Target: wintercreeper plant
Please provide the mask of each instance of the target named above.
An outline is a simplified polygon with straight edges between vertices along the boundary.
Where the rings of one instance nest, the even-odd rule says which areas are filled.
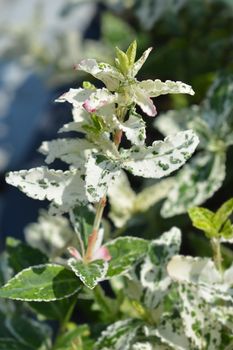
[[[18,188],[31,198],[50,201],[49,214],[58,215],[68,212],[74,231],[72,239],[72,229],[67,227],[66,220],[42,218],[40,229],[44,224],[44,231],[60,225],[60,233],[67,232],[69,238],[59,252],[60,260],[54,262],[54,250],[46,248],[51,253],[50,260],[45,259],[38,264],[35,258],[30,266],[25,266],[0,289],[0,297],[26,301],[54,301],[71,297],[81,290],[94,289],[100,298],[97,284],[104,280],[110,280],[114,277],[128,274],[128,279],[137,286],[136,270],[133,278],[132,267],[141,264],[141,296],[134,301],[147,323],[147,327],[142,327],[142,323],[132,321],[134,337],[140,329],[141,336],[156,337],[156,345],[160,342],[173,346],[172,340],[167,340],[167,325],[175,331],[169,314],[165,323],[161,321],[160,303],[167,296],[172,280],[167,274],[166,267],[173,255],[178,253],[180,242],[180,232],[176,227],[164,234],[160,239],[150,242],[141,238],[123,236],[104,243],[105,226],[103,220],[103,214],[107,199],[114,196],[113,187],[117,180],[125,178],[124,169],[136,176],[159,179],[168,175],[182,166],[191,157],[199,142],[197,135],[190,129],[167,136],[163,141],[157,140],[148,146],[146,142],[146,124],[139,112],[137,106],[150,117],[156,116],[156,108],[151,98],[164,94],[179,93],[194,94],[191,87],[181,82],[150,80],[138,81],[136,76],[152,49],[146,50],[140,59],[136,60],[136,42],[134,41],[125,53],[117,48],[114,66],[91,59],[83,60],[76,66],[76,70],[83,70],[103,82],[105,87],[97,88],[89,82],[83,82],[83,88],[71,89],[58,98],[56,102],[69,102],[73,108],[73,121],[63,126],[58,132],[63,133],[70,131],[77,132],[77,137],[59,139],[42,143],[39,151],[46,156],[45,162],[49,164],[58,158],[68,164],[68,170],[64,171],[51,169],[45,166],[32,169],[10,172],[5,179],[8,183]],[[95,349],[107,349],[104,334],[97,344]],[[124,348],[109,344],[111,349],[131,349],[131,336]],[[124,148],[121,143],[123,136],[129,141],[130,147]],[[132,349],[144,349],[138,340]],[[154,323],[159,325],[156,332],[148,326]],[[39,230],[35,224],[32,230]],[[33,239],[29,232],[26,237]],[[137,207],[136,196],[133,201]],[[70,258],[63,252],[69,252]],[[167,347],[159,345],[161,350]],[[113,326],[116,332],[118,327]]]

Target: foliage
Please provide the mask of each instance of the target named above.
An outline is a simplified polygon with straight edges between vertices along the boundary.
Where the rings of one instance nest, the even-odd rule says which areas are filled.
[[[221,80],[211,89],[207,99],[198,111],[204,118],[194,117],[198,109],[192,108],[181,112],[179,121],[171,120],[171,113],[163,116],[166,124],[161,124],[159,116],[157,123],[166,136],[164,140],[155,140],[150,146],[146,141],[146,123],[139,112],[153,117],[158,113],[152,98],[168,94],[194,94],[192,87],[180,81],[138,80],[136,76],[148,57],[152,48],[147,49],[137,60],[137,44],[134,40],[125,52],[117,48],[114,65],[92,59],[84,59],[76,66],[77,70],[85,71],[103,83],[106,87],[98,88],[90,82],[83,82],[83,88],[71,89],[56,100],[61,103],[66,102],[72,104],[73,120],[58,131],[62,133],[73,131],[75,136],[44,142],[39,149],[48,165],[59,159],[68,165],[67,171],[51,169],[46,166],[11,172],[6,176],[6,181],[34,199],[51,201],[48,212],[41,212],[38,222],[26,227],[26,238],[31,246],[12,239],[7,240],[7,252],[1,256],[1,282],[0,295],[5,301],[0,309],[0,317],[5,318],[4,325],[0,333],[0,349],[55,349],[59,350],[78,349],[111,350],[175,349],[182,350],[227,349],[233,342],[232,326],[233,316],[232,265],[225,268],[221,252],[221,241],[231,243],[233,232],[229,217],[233,210],[233,203],[230,199],[215,213],[205,208],[194,207],[188,211],[194,226],[205,231],[213,249],[213,259],[179,255],[182,240],[180,228],[172,227],[156,239],[148,240],[130,235],[112,238],[102,217],[108,197],[111,205],[109,216],[118,228],[124,226],[133,214],[144,211],[171,193],[180,182],[173,178],[162,180],[136,194],[131,188],[126,174],[147,178],[160,179],[181,168],[193,154],[201,140],[200,151],[193,162],[185,165],[180,174],[185,174],[187,167],[194,167],[195,175],[211,161],[211,157],[224,159],[227,147],[232,143],[231,124],[232,111],[229,99],[232,88],[231,80]],[[95,325],[77,325],[70,320],[76,305],[81,308],[80,300],[90,302],[88,309],[93,318],[98,311],[98,317]],[[31,321],[32,314],[47,320],[54,319],[59,322],[59,329],[53,343],[50,329],[32,326],[32,331],[27,335],[27,322],[36,326],[38,320]],[[8,311],[8,306],[12,310],[25,307],[30,315],[24,318]],[[176,210],[180,210],[179,200],[185,202],[185,209],[194,205],[194,199],[187,206],[185,195],[175,197]],[[207,198],[217,189],[206,176],[208,185]],[[175,125],[176,132],[169,134],[171,125]],[[224,117],[220,122],[217,118],[220,110]],[[68,214],[70,220],[62,218],[60,214]],[[16,300],[25,301],[19,307]],[[106,295],[110,288],[113,296]]]

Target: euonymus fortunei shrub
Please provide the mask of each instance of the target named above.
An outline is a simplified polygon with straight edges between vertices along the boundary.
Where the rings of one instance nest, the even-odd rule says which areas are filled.
[[[151,47],[136,61],[136,41],[124,52],[117,48],[114,66],[91,59],[81,61],[75,69],[85,71],[104,83],[104,88],[97,88],[89,82],[83,82],[83,88],[71,89],[56,100],[71,103],[73,108],[73,121],[63,126],[59,132],[64,133],[69,131],[78,132],[77,137],[64,138],[42,143],[40,150],[46,157],[45,161],[49,164],[58,158],[68,164],[68,170],[64,171],[43,167],[8,173],[6,181],[34,199],[50,201],[49,212],[41,212],[38,223],[31,224],[26,230],[27,245],[11,238],[7,239],[7,254],[1,256],[1,270],[7,272],[1,279],[0,297],[7,299],[5,308],[0,309],[0,316],[5,315],[3,335],[0,339],[0,349],[54,349],[58,350],[79,349],[111,350],[194,349],[225,349],[232,341],[231,329],[233,320],[232,267],[225,269],[221,253],[221,242],[231,242],[233,234],[232,224],[228,218],[233,210],[233,200],[228,201],[215,213],[203,208],[193,207],[189,213],[195,227],[202,229],[210,240],[214,252],[213,259],[180,256],[181,231],[174,227],[157,239],[150,241],[141,238],[126,236],[111,239],[108,223],[103,218],[103,211],[109,197],[111,206],[110,216],[117,227],[122,226],[134,210],[144,211],[154,202],[166,196],[168,190],[174,183],[172,179],[166,179],[147,190],[137,195],[130,188],[125,170],[136,176],[159,179],[182,167],[194,152],[199,142],[197,134],[191,129],[170,133],[163,141],[157,140],[150,145],[146,145],[146,124],[139,111],[152,118],[158,113],[151,98],[170,93],[181,93],[194,94],[191,87],[181,82],[150,80],[140,81],[135,77],[149,55]],[[70,321],[76,302],[83,299],[93,300],[93,309],[100,311],[103,333],[90,336],[88,325],[78,326]],[[61,329],[52,345],[50,327],[41,325],[26,313],[23,317],[18,311],[28,307],[47,319],[57,319]],[[99,282],[108,280],[116,299],[106,296]],[[30,324],[35,336],[28,339],[19,325]],[[124,137],[130,146],[125,148],[121,145]],[[12,300],[20,300],[28,303],[19,305]],[[70,220],[60,215],[68,212]],[[122,216],[122,205],[125,210]]]

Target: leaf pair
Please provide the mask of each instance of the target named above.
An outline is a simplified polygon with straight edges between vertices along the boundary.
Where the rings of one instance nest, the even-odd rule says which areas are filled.
[[[203,231],[208,238],[213,239],[211,238],[223,239],[223,241],[230,241],[233,237],[233,226],[229,218],[233,211],[233,199],[230,199],[223,204],[215,213],[210,210],[206,208],[198,207],[191,208],[188,212],[193,224],[193,226]]]

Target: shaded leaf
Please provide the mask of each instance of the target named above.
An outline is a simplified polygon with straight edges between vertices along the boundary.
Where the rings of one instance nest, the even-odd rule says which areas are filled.
[[[71,296],[80,290],[81,286],[79,281],[71,271],[61,266],[53,264],[46,264],[44,265],[40,265],[25,269],[19,273],[0,289],[0,297],[17,300],[32,301],[50,301],[62,299]]]
[[[147,253],[148,247],[149,242],[143,239],[134,237],[120,237],[116,239],[109,242],[105,245],[109,251],[112,258],[109,262],[109,266],[107,274],[107,277],[111,277],[122,274],[131,268],[134,263]]]

